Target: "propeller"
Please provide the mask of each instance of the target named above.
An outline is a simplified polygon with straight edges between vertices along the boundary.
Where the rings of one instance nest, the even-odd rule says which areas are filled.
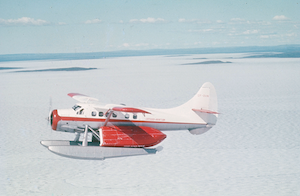
[[[53,120],[53,116],[52,111],[53,111],[52,106],[52,96],[50,96],[49,102],[48,117],[46,118],[47,122],[47,127],[51,126]],[[74,141],[79,141],[81,134],[78,132],[75,133],[75,137]],[[52,132],[52,128],[50,128],[51,134]]]
[[[52,118],[51,114],[52,110],[52,98],[50,95],[49,106],[49,111],[48,109],[49,113],[48,111],[48,117],[46,118],[48,122],[47,123],[48,126],[51,125]]]

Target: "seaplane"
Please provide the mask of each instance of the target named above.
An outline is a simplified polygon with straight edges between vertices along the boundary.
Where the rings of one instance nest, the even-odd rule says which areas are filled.
[[[101,104],[98,99],[77,93],[70,93],[67,95],[78,101],[72,108],[66,109],[56,109],[50,112],[48,119],[53,130],[71,133],[76,133],[74,141],[60,140],[49,140],[41,141],[40,143],[54,153],[65,157],[78,159],[103,160],[108,158],[132,156],[154,154],[162,150],[161,146],[155,147],[167,137],[163,132],[171,131],[188,130],[191,134],[198,135],[203,134],[216,125],[218,114],[217,96],[214,86],[210,83],[206,82],[201,87],[197,93],[187,102],[177,107],[166,109],[161,109],[133,107],[122,104]]]

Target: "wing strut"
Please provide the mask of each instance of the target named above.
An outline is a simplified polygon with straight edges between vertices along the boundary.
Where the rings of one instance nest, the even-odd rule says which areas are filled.
[[[110,110],[106,113],[107,117],[103,125],[104,126],[106,126],[109,121],[112,114],[113,114],[113,110]]]
[[[85,129],[83,141],[82,142],[82,146],[88,146],[88,132],[89,130],[93,133],[94,137],[95,135],[100,142],[100,138],[99,134],[96,133],[92,128],[87,125],[85,125]]]

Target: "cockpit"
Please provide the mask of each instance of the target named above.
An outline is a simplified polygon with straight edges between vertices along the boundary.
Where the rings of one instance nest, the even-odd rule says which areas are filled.
[[[72,108],[76,113],[77,114],[81,115],[84,114],[84,108],[81,107],[83,106],[78,105],[74,105]]]
[[[76,111],[82,107],[78,105],[75,105],[71,108],[75,111]]]

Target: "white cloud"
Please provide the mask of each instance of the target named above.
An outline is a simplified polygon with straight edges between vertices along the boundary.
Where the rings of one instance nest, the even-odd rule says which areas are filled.
[[[178,21],[178,22],[183,23],[190,23],[205,24],[211,24],[212,22],[208,20],[193,19],[187,19],[189,20],[182,18],[181,17]]]
[[[268,21],[258,21],[257,24],[260,25],[271,25],[272,23]]]
[[[232,18],[228,24],[232,24],[233,25],[237,24],[242,25],[271,25],[272,23],[268,21],[256,20],[247,20],[240,18]]]
[[[133,23],[163,23],[168,22],[164,19],[160,18],[153,18],[149,17],[145,19],[132,19],[128,22]]]
[[[97,24],[102,22],[102,20],[98,19],[91,19],[93,20],[89,20],[85,21],[85,24]]]
[[[37,26],[46,25],[50,24],[50,23],[44,20],[39,19],[35,19],[27,17],[21,17],[23,18],[15,19],[10,19],[4,20],[6,19],[0,19],[0,25],[9,25],[7,26],[12,25],[10,26],[20,25],[24,26],[28,25],[28,26],[32,25]]]
[[[273,20],[280,21],[285,21],[290,19],[283,15],[276,15],[278,16],[274,16],[273,19]]]
[[[249,37],[248,36],[255,35],[259,34],[261,30],[255,30],[257,29],[251,30],[245,30],[241,31],[236,29],[237,28],[232,28],[227,35],[232,36],[246,36],[248,37],[244,37],[247,39],[251,38]]]
[[[295,33],[289,33],[285,35],[288,37],[296,37],[298,35]]]
[[[238,22],[245,22],[246,20],[245,19],[237,18],[233,18],[229,21]]]
[[[274,38],[278,38],[283,36],[281,35],[269,34],[271,35],[261,35],[260,38],[265,39],[269,39],[270,37],[270,39]]]
[[[179,22],[186,22],[186,19],[182,18],[177,21]]]
[[[242,25],[246,24],[250,25],[255,23],[257,22],[250,21],[244,20],[246,19],[238,18],[234,18],[230,19],[230,20],[228,24],[237,25],[237,24]]]
[[[247,30],[242,33],[243,34],[257,34],[258,32],[258,30]]]
[[[67,23],[63,22],[59,22],[58,25],[67,25]]]
[[[214,29],[204,29],[194,30],[190,29],[190,30],[187,31],[190,32],[202,32],[202,33],[214,31]]]
[[[136,47],[145,47],[150,45],[147,43],[138,43],[140,44],[135,44]]]
[[[129,47],[130,45],[127,43],[123,43],[124,48],[125,47]]]

